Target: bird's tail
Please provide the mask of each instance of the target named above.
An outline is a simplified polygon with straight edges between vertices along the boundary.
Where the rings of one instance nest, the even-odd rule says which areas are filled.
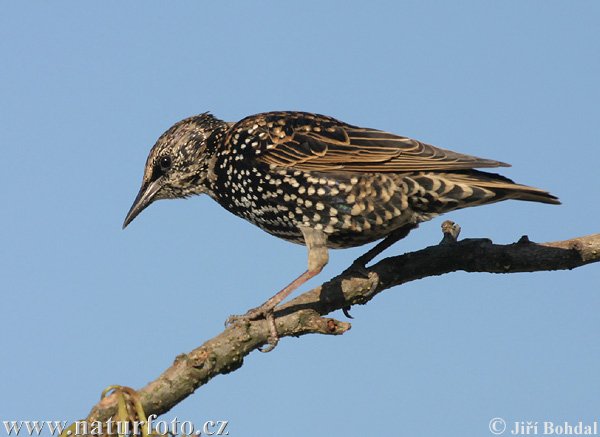
[[[557,197],[544,190],[528,186],[515,183],[510,179],[500,175],[476,170],[470,170],[463,172],[453,172],[447,175],[448,179],[458,185],[470,187],[473,189],[483,189],[484,193],[489,192],[493,193],[493,197],[486,199],[481,203],[489,203],[509,199],[538,202],[550,204],[561,204]]]
[[[408,189],[409,197],[413,210],[439,214],[468,207],[488,204],[510,199],[538,202],[550,204],[560,204],[557,198],[548,192],[537,188],[518,184],[503,176],[491,173],[474,170],[461,170],[445,172],[426,172],[414,173],[403,180]]]

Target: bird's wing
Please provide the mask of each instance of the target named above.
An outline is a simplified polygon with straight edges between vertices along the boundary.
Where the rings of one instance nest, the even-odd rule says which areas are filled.
[[[257,152],[256,160],[268,164],[310,171],[407,172],[437,170],[441,171],[506,166],[510,165],[498,161],[479,158],[442,149],[421,142],[382,131],[354,126],[339,121],[330,117],[315,114],[296,112],[273,112],[251,116],[238,122],[230,129],[228,143],[245,143]]]

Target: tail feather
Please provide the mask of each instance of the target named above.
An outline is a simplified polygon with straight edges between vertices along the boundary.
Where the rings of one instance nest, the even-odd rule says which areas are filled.
[[[514,183],[511,179],[505,177],[497,174],[473,170],[470,171],[449,173],[447,178],[458,184],[480,188],[491,191],[495,194],[494,198],[489,200],[492,202],[509,199],[538,202],[549,204],[561,204],[557,197],[544,190],[524,185]]]

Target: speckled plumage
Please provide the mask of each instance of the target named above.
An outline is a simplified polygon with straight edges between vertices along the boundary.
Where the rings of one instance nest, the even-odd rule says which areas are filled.
[[[393,235],[400,239],[419,223],[451,210],[512,199],[558,204],[558,200],[544,190],[516,184],[503,176],[474,170],[478,168],[508,166],[501,162],[460,154],[385,132],[353,126],[325,116],[299,112],[273,112],[250,116],[236,123],[226,123],[206,113],[180,121],[161,136],[151,151],[147,161],[142,187],[125,221],[124,227],[156,199],[179,198],[206,193],[229,211],[281,239],[309,246],[309,277],[316,275],[327,262],[327,248],[342,248],[358,246]],[[264,315],[272,310],[263,306],[257,314]]]

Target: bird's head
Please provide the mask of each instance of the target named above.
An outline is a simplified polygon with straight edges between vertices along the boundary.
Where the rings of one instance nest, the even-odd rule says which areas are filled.
[[[147,159],[141,188],[128,213],[123,224],[123,229],[147,207],[156,200],[163,199],[183,198],[193,195],[208,192],[207,180],[211,172],[211,161],[214,155],[214,146],[224,134],[228,125],[227,123],[217,119],[208,113],[204,113],[178,122],[163,134],[153,147]]]

